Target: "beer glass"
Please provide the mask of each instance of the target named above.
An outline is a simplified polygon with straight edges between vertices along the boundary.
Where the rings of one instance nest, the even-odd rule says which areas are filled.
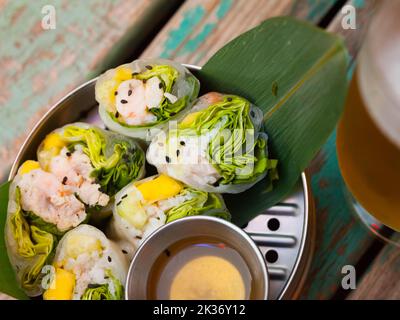
[[[375,13],[357,60],[357,64],[349,90],[344,112],[338,126],[337,137],[337,150],[340,169],[351,196],[351,200],[356,211],[362,220],[375,234],[388,241],[400,246],[400,166],[400,0],[383,0]]]

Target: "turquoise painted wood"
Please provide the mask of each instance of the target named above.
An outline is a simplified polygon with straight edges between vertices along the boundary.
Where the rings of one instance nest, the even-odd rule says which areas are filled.
[[[269,17],[277,14],[284,15],[292,15],[315,22],[319,21],[333,5],[333,1],[281,1],[278,9],[277,3],[265,2],[263,6],[254,4],[251,9],[237,2],[232,3],[228,1],[213,1],[187,1],[145,51],[142,56],[163,56],[187,63],[202,64],[217,50],[230,39]],[[357,263],[359,259],[374,239],[369,234],[357,220],[353,214],[345,196],[345,188],[341,177],[336,158],[335,135],[332,136],[310,167],[312,188],[315,196],[317,213],[317,244],[310,274],[302,294],[301,299],[328,299],[334,295],[340,287],[342,277],[341,270],[344,265]],[[341,30],[341,14],[330,26],[330,31],[342,34],[353,57],[356,55],[360,45],[364,28],[355,32]],[[364,25],[370,11],[369,6],[359,17],[358,23],[360,27]],[[355,0],[352,4],[359,9],[365,8],[367,1]],[[252,18],[244,25],[235,21],[242,22],[247,15]],[[351,64],[348,71],[350,75],[352,69]],[[223,15],[218,15],[223,10]]]
[[[316,23],[322,18],[335,2],[337,0],[311,0],[307,1],[287,0],[211,0],[187,0],[164,28],[141,55],[148,56],[168,58],[187,63],[202,65],[220,48],[231,39],[271,17],[281,15],[290,15]]]
[[[48,108],[69,91],[106,68],[125,61],[141,44],[144,39],[153,29],[158,21],[168,13],[177,0],[91,0],[79,1],[57,0],[42,0],[28,1],[14,0],[12,1],[0,1],[0,89],[0,172],[0,181],[4,180],[11,164],[28,133]],[[55,12],[55,29],[46,30],[42,26],[42,20],[47,13],[45,5],[51,5]]]

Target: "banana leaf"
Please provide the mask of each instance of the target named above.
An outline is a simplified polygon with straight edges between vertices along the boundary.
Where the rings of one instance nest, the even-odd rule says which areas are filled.
[[[5,243],[5,238],[4,233],[7,214],[8,196],[10,181],[0,186],[0,293],[5,293],[15,298],[20,299],[27,299],[27,297],[23,291],[20,288],[16,280],[15,274],[8,257],[6,248]]]
[[[231,41],[216,53],[204,66],[198,74],[203,92],[216,91],[243,96],[262,109],[264,113],[264,128],[269,137],[270,158],[278,159],[279,180],[274,183],[272,191],[268,190],[266,181],[261,181],[244,193],[224,196],[227,206],[231,213],[233,222],[240,226],[280,201],[290,192],[304,170],[332,132],[341,114],[347,89],[346,72],[348,57],[343,43],[340,38],[305,22],[301,22],[289,17],[279,17],[268,20]]]

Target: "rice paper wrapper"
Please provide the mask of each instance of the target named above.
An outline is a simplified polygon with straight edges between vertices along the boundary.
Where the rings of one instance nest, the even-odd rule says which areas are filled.
[[[164,129],[170,120],[181,120],[190,110],[194,101],[197,97],[200,87],[200,83],[197,78],[193,76],[189,70],[180,64],[169,60],[161,59],[138,59],[131,63],[122,65],[114,69],[110,69],[100,76],[96,83],[95,92],[96,90],[96,99],[99,104],[99,113],[102,120],[109,129],[124,135],[140,139],[144,141],[149,142],[160,130]],[[117,120],[114,115],[116,114],[116,105],[113,96],[121,81],[115,79],[116,70],[119,68],[126,69],[132,74],[145,72],[149,69],[145,67],[154,65],[165,65],[170,66],[177,70],[178,75],[172,86],[171,91],[169,93],[176,97],[179,102],[182,98],[186,100],[185,105],[181,110],[174,115],[170,114],[167,119],[159,120],[147,124],[137,125],[129,125],[122,121]]]
[[[5,230],[5,242],[8,256],[11,264],[15,272],[17,281],[28,296],[37,296],[43,293],[43,288],[41,282],[43,277],[42,268],[47,264],[51,264],[57,242],[57,237],[49,232],[43,230],[36,226],[30,225],[23,216],[17,186],[18,182],[21,177],[18,174],[10,186],[8,207]]]
[[[89,156],[91,163],[94,168],[92,173],[100,183],[102,191],[112,198],[118,191],[130,182],[138,180],[144,177],[145,173],[145,161],[144,152],[139,144],[136,140],[126,136],[105,130],[93,125],[81,122],[68,124],[53,131],[51,134],[59,134],[66,142],[68,147],[77,144],[83,144],[86,148],[85,152]],[[53,157],[52,150],[46,151],[44,148],[45,142],[43,141],[39,147],[37,152],[37,156],[41,167],[46,168]],[[92,130],[95,134],[85,135]]]
[[[136,223],[136,218],[127,217],[127,215],[134,215],[142,209],[137,206],[142,206],[139,202],[144,198],[137,187],[138,184],[153,180],[160,175],[155,175],[134,183],[129,184],[116,195],[113,211],[113,215],[107,230],[107,234],[112,239],[116,240],[122,249],[129,254],[126,255],[131,259],[137,249],[146,238],[156,230],[167,223],[182,218],[197,215],[207,215],[219,217],[223,219],[230,220],[231,216],[227,208],[221,195],[208,193],[182,185],[182,190],[177,194],[165,200],[152,203],[147,208],[144,220],[139,228]],[[117,207],[122,204],[124,208],[127,208],[124,213]],[[121,203],[128,199],[127,205]]]
[[[158,172],[166,174],[194,188],[208,192],[221,193],[240,193],[250,188],[260,181],[267,177],[266,189],[272,188],[272,180],[277,179],[277,160],[269,159],[268,150],[268,136],[263,130],[263,113],[261,109],[240,97],[212,92],[201,97],[197,100],[190,113],[175,127],[170,127],[168,131],[159,133],[150,143],[146,156],[149,163],[157,167]],[[231,110],[230,104],[239,104]],[[214,108],[217,104],[219,108]],[[198,120],[201,116],[203,120]]]
[[[65,234],[59,243],[56,252],[53,265],[58,268],[62,268],[70,272],[74,272],[76,281],[73,296],[73,300],[87,299],[94,296],[89,294],[88,289],[107,285],[110,292],[110,299],[123,299],[125,283],[128,270],[128,261],[125,255],[117,244],[107,238],[103,232],[93,226],[83,224]],[[78,271],[84,270],[80,277]]]

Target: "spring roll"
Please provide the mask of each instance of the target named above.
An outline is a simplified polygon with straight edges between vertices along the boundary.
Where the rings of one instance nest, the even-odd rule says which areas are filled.
[[[51,262],[58,239],[67,231],[86,221],[89,218],[84,205],[69,187],[63,184],[52,174],[41,169],[38,162],[29,160],[24,163],[20,168],[10,187],[7,218],[5,232],[6,247],[10,261],[15,271],[18,283],[28,296],[39,296],[43,291],[41,284],[43,266]]]
[[[170,119],[181,119],[191,107],[199,92],[199,81],[182,65],[171,61],[160,59],[140,59],[128,64],[122,65],[114,69],[109,70],[99,77],[95,87],[96,99],[99,104],[99,113],[106,126],[116,132],[147,141],[157,132],[164,127]]]
[[[72,190],[91,212],[96,212],[110,204],[110,198],[130,182],[144,177],[144,152],[134,140],[99,128],[85,123],[74,123],[55,130],[47,136],[38,148],[37,157],[42,168],[56,176],[60,182]]]
[[[262,131],[263,115],[261,110],[242,97],[211,92],[199,98],[189,114],[174,128],[170,128],[166,133],[162,132],[157,135],[150,144],[147,153],[147,161],[157,167],[158,172],[166,174],[192,187],[206,192],[229,193],[238,193],[246,190],[268,175],[268,188],[272,187],[272,180],[277,179],[277,160],[269,159],[267,144],[267,134]]]
[[[128,266],[127,260],[118,247],[114,243],[107,239],[104,233],[92,226],[86,225],[82,225],[70,231],[64,235],[57,247],[55,258],[53,264],[53,276],[50,280],[49,285],[42,297],[46,300],[120,300],[124,299],[124,289]]]
[[[230,220],[230,215],[221,196],[217,194],[210,193],[194,189],[183,184],[163,174],[144,179],[140,181],[129,184],[116,195],[113,213],[109,228],[109,235],[113,238],[119,241],[120,245],[130,258],[143,240],[156,229],[165,224],[180,218],[197,215],[211,215]]]

